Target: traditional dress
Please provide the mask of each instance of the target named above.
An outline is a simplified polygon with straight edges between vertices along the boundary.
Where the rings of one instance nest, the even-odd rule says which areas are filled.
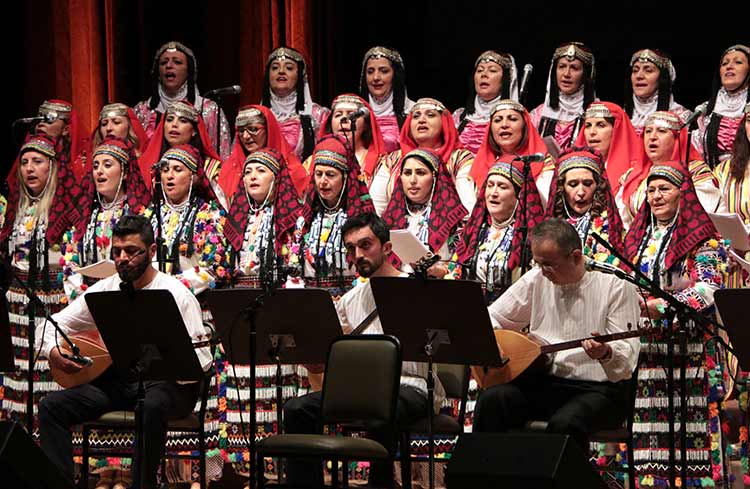
[[[583,256],[602,262],[618,264],[619,260],[593,238],[593,233],[599,235],[619,252],[623,251],[624,228],[618,212],[614,197],[609,187],[609,181],[600,152],[593,150],[574,147],[560,155],[555,169],[550,192],[550,204],[546,210],[546,218],[556,217],[566,220],[575,227],[581,239]],[[590,208],[581,216],[572,210],[565,193],[565,174],[572,169],[584,169],[590,171],[596,183],[596,188]]]
[[[459,226],[468,213],[460,203],[460,199],[443,161],[437,153],[424,149],[415,149],[405,155],[401,161],[398,173],[402,173],[405,160],[415,157],[433,173],[433,188],[428,200],[425,204],[418,205],[410,202],[406,196],[403,184],[397,185],[387,208],[382,217],[392,230],[407,229],[413,233],[419,241],[444,259],[452,256],[455,249]],[[410,271],[409,264],[401,263],[402,269]]]
[[[438,112],[441,118],[441,124],[440,145],[436,148],[427,148],[435,151],[446,164],[446,168],[455,186],[464,207],[470,212],[476,201],[476,187],[470,175],[474,157],[471,152],[461,147],[450,113],[440,101],[428,98],[422,98],[417,101],[410,112],[401,131],[400,142],[400,149],[386,155],[379,161],[375,176],[370,186],[370,191],[376,211],[381,215],[385,210],[396,186],[400,185],[400,172],[402,156],[419,147],[411,128],[414,119],[415,113],[433,110]]]
[[[622,175],[626,173],[631,167],[641,165],[644,157],[643,150],[643,141],[637,134],[624,111],[618,105],[608,102],[594,102],[587,109],[584,115],[584,125],[588,119],[602,118],[610,122],[613,126],[610,138],[609,146],[604,164],[612,194],[616,195],[620,187]],[[575,146],[582,147],[587,145],[585,131],[581,130],[576,140]]]
[[[192,183],[187,199],[181,204],[173,205],[168,202],[166,195],[162,193],[158,208],[153,205],[144,213],[151,221],[157,241],[163,238],[164,250],[160,265],[168,273],[176,277],[197,296],[202,303],[204,321],[211,321],[212,317],[200,294],[209,289],[219,286],[228,278],[227,245],[224,236],[225,212],[216,202],[200,161],[199,150],[189,145],[180,145],[166,150],[162,159],[180,161],[195,175],[197,183]],[[221,476],[222,460],[218,447],[219,437],[219,410],[217,402],[217,378],[211,382],[208,406],[204,423],[208,449],[206,453],[208,478],[213,481]],[[197,440],[192,435],[170,434],[167,443],[167,449],[175,452],[190,451],[197,454]],[[181,474],[178,479],[191,478]]]
[[[452,116],[459,135],[459,140],[463,147],[475,154],[481,145],[491,118],[490,111],[500,100],[508,99],[519,100],[517,70],[513,56],[507,53],[502,53],[490,50],[482,53],[475,62],[470,84],[472,90],[467,101],[467,106],[456,110]],[[474,79],[474,74],[479,64],[490,62],[495,63],[502,68],[502,79],[500,92],[493,99],[485,100],[477,95]]]
[[[628,228],[645,200],[647,183],[646,178],[651,168],[655,164],[645,155],[642,164],[637,163],[623,175],[621,187],[616,196],[617,205],[624,225]],[[691,146],[690,151],[689,171],[700,202],[707,211],[712,212],[719,206],[720,194],[716,181],[708,166],[704,161],[700,160],[700,156]],[[675,135],[675,143],[670,159],[680,161],[684,159],[684,151],[687,146],[687,129],[680,129],[681,123],[678,116],[669,112],[656,112],[649,117],[646,126],[666,127]]]
[[[721,85],[710,100],[698,106],[695,110],[701,110],[703,114],[698,120],[698,127],[692,134],[692,145],[702,154],[704,159],[712,169],[731,156],[735,137],[740,124],[744,121],[744,108],[750,100],[750,91],[747,85],[747,74],[742,84],[737,90],[730,92]],[[730,47],[724,51],[720,59],[733,52],[744,54],[746,67],[750,61],[750,46],[738,44]]]
[[[53,313],[62,309],[67,302],[62,283],[63,279],[61,260],[63,251],[61,247],[63,233],[81,218],[72,202],[79,196],[80,190],[71,171],[56,160],[55,142],[45,136],[37,135],[29,138],[19,151],[18,164],[25,153],[32,151],[49,158],[50,172],[46,185],[37,197],[32,197],[20,176],[19,169],[14,165],[8,177],[9,196],[4,225],[0,234],[0,242],[6,244],[13,273],[31,289],[46,306],[47,311],[28,308],[29,300],[21,287],[12,282],[6,293],[9,311],[10,332],[17,371],[4,373],[0,377],[0,419],[26,422],[28,390],[27,375],[29,364],[29,326],[31,318],[37,326],[46,324],[45,312]],[[38,402],[46,393],[61,389],[52,379],[47,361],[37,358],[33,364],[34,374],[34,426],[37,426],[36,411]]]
[[[294,152],[285,139],[278,123],[270,109],[261,105],[248,105],[240,108],[235,123],[235,135],[230,156],[223,161],[218,178],[218,182],[223,192],[230,201],[234,195],[242,176],[244,166],[248,153],[240,139],[240,135],[251,123],[263,126],[266,134],[264,147],[273,149],[281,153],[285,161],[296,191],[301,197],[305,193],[309,179],[309,175]]]
[[[534,126],[543,137],[553,136],[558,147],[562,150],[566,149],[575,141],[582,126],[582,116],[587,106],[596,99],[594,86],[595,76],[595,63],[594,56],[590,49],[581,43],[573,42],[561,46],[556,49],[553,55],[547,83],[547,89],[544,103],[535,108],[530,115]],[[577,59],[583,63],[583,74],[580,87],[577,91],[570,95],[562,93],[558,87],[556,73],[558,62],[563,57],[570,61]]]
[[[513,151],[513,156],[526,156],[534,154],[541,154],[546,155],[543,162],[530,163],[530,172],[534,178],[543,203],[546,207],[549,194],[549,188],[554,168],[554,160],[548,153],[546,145],[532,123],[529,114],[521,104],[512,100],[502,100],[494,106],[490,112],[490,120],[497,111],[511,109],[522,115],[525,124],[526,136]],[[496,141],[490,124],[487,128],[482,144],[478,150],[471,169],[471,176],[478,188],[483,186],[487,173],[497,159],[504,155]]]
[[[284,283],[284,274],[279,272],[279,266],[288,267],[293,241],[296,218],[301,206],[283,156],[279,151],[267,148],[249,154],[245,164],[256,163],[265,165],[275,176],[273,186],[265,201],[259,205],[247,193],[244,182],[239,181],[224,230],[231,248],[232,282],[238,287],[263,288],[278,280]],[[248,426],[251,407],[248,403],[250,384],[250,365],[230,364],[228,360],[217,360],[217,373],[220,381],[218,404],[225,407],[219,413],[220,430],[220,448],[224,459],[231,462],[237,471],[243,475],[247,473],[248,448],[242,428],[241,421]],[[254,436],[259,439],[278,433],[276,412],[275,365],[257,365],[256,370],[256,412],[257,430]],[[298,367],[291,365],[282,365],[282,403],[297,395],[298,377]],[[273,472],[273,462],[269,458],[264,467],[267,472]]]
[[[298,65],[296,90],[283,97],[277,95],[269,88],[264,89],[262,105],[271,109],[281,127],[282,134],[299,159],[303,160],[312,153],[315,143],[315,136],[329,110],[313,102],[310,91],[305,61],[301,53],[291,48],[285,47],[279,47],[270,54],[266,62],[265,79],[269,80],[270,66],[275,60],[292,60]]]
[[[346,110],[352,112],[363,108],[367,110],[368,115],[360,120],[359,124],[365,124],[365,130],[360,141],[354,141],[358,146],[362,144],[366,150],[364,154],[355,155],[360,165],[360,174],[364,176],[367,186],[371,184],[378,162],[386,151],[386,146],[375,115],[371,106],[359,97],[353,94],[343,94],[336,97],[332,102],[331,111],[326,117],[318,134],[319,140],[328,135],[332,135],[332,121],[338,111]],[[312,157],[308,157],[303,164],[308,173],[311,173]],[[347,138],[351,137],[351,132],[347,132],[343,137]]]
[[[181,43],[172,41],[161,46],[157,51],[153,61],[151,71],[153,92],[148,99],[137,104],[134,108],[138,118],[149,139],[156,134],[158,140],[161,133],[157,128],[170,104],[184,100],[188,101],[199,110],[201,117],[205,122],[207,135],[210,140],[210,145],[214,152],[223,159],[229,156],[231,139],[230,129],[225,115],[222,109],[213,101],[200,96],[197,84],[197,61],[192,51]],[[165,91],[159,79],[159,58],[166,52],[174,52],[179,51],[186,55],[188,62],[188,79],[174,96],[169,96]]]
[[[400,130],[414,102],[408,98],[405,80],[405,68],[403,60],[399,52],[390,48],[377,46],[368,50],[363,58],[360,76],[359,90],[360,96],[368,101],[383,137],[384,147],[384,152],[390,152],[398,149]],[[389,61],[394,72],[391,92],[381,99],[372,95],[368,89],[366,79],[366,69],[368,60],[384,58]]]
[[[676,79],[676,71],[670,58],[658,50],[643,49],[634,53],[630,62],[631,70],[636,62],[651,63],[655,65],[659,71],[659,79],[657,88],[653,94],[646,99],[642,99],[633,93],[632,84],[628,84],[627,98],[625,108],[638,137],[642,136],[647,120],[651,114],[657,111],[669,111],[675,114],[685,123],[691,112],[681,105],[675,102],[672,92],[672,85]]]
[[[293,263],[299,263],[302,276],[307,286],[326,288],[336,300],[354,285],[354,267],[347,261],[341,228],[348,217],[374,211],[364,180],[359,171],[359,164],[355,161],[351,147],[339,136],[329,136],[317,144],[313,156],[313,168],[311,180],[311,188],[315,186],[314,169],[319,165],[334,168],[344,175],[344,184],[336,204],[332,208],[325,204],[316,191],[309,191],[295,227],[295,242],[290,259]]]
[[[202,170],[209,182],[212,191],[219,203],[225,210],[228,206],[228,199],[218,181],[222,163],[210,143],[206,126],[198,110],[191,104],[185,100],[172,103],[166,108],[164,115],[157,127],[156,135],[152,137],[147,148],[138,161],[145,181],[150,189],[152,184],[152,169],[154,164],[162,160],[165,152],[171,147],[164,136],[166,119],[171,115],[189,120],[192,124],[196,131],[197,137],[193,137],[190,144],[199,150],[202,163]]]
[[[652,166],[648,179],[665,179],[680,188],[679,208],[671,223],[657,226],[648,202],[644,203],[625,240],[626,257],[634,261],[641,271],[682,302],[699,311],[711,314],[713,307],[713,292],[724,285],[726,270],[726,250],[713,225],[698,200],[687,172],[681,163],[670,163]],[[718,406],[724,395],[722,354],[712,333],[704,333],[700,329],[688,327],[688,346],[686,359],[688,414],[687,433],[688,481],[682,481],[682,487],[706,487],[723,486],[724,468]],[[634,462],[640,487],[665,487],[668,482],[668,420],[665,367],[668,335],[673,326],[664,320],[657,320],[654,325],[658,328],[656,332],[642,338],[633,428]],[[678,368],[675,374],[675,396],[680,396],[680,376]],[[680,407],[675,411],[676,429],[679,428]],[[677,445],[678,473],[680,452],[678,437]],[[680,356],[679,347],[675,348],[675,356]],[[682,361],[675,357],[675,365]]]

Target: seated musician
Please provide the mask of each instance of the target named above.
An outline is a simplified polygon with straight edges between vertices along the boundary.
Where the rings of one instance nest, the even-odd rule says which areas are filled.
[[[529,368],[510,383],[495,385],[482,392],[476,404],[474,427],[475,432],[498,432],[523,427],[525,422],[535,419],[548,421],[547,432],[569,434],[586,449],[589,434],[599,429],[616,427],[624,420],[632,406],[630,380],[638,358],[639,343],[637,338],[604,343],[591,339],[581,341],[581,347],[557,352],[551,364],[551,370],[544,373]],[[634,286],[612,275],[586,270],[579,237],[574,227],[561,219],[550,219],[535,226],[530,232],[532,254],[536,267],[523,276],[488,308],[495,329],[519,330],[530,324],[531,333],[551,344],[574,340],[594,335],[627,331],[629,323],[637,328],[639,313],[638,295]],[[503,352],[503,356],[512,356],[512,352]]]
[[[53,317],[66,333],[80,332],[96,328],[84,297],[89,292],[118,291],[122,282],[131,282],[134,289],[168,290],[172,293],[188,332],[195,342],[204,339],[200,305],[188,288],[175,278],[157,271],[151,264],[156,252],[154,236],[149,220],[141,216],[128,215],[121,218],[113,228],[111,253],[118,273],[87,288],[85,293]],[[39,420],[41,445],[46,455],[72,479],[74,470],[71,434],[71,426],[96,419],[107,412],[118,410],[134,410],[137,398],[137,384],[128,382],[117,374],[113,368],[109,368],[97,378],[86,384],[48,394],[39,404]],[[156,474],[165,446],[168,419],[177,419],[190,415],[199,395],[198,383],[162,381],[145,383],[144,428],[146,453],[141,453],[136,449],[133,463],[135,487],[139,487],[141,463],[143,459],[144,488],[156,487]],[[37,338],[41,338],[41,355],[47,357],[51,368],[70,374],[78,373],[84,367],[62,356],[59,347],[61,343],[51,325],[37,327]],[[208,348],[196,348],[198,360],[205,371],[210,367],[212,359]],[[144,310],[144,320],[149,313]]]
[[[348,218],[342,227],[341,232],[348,257],[354,264],[360,277],[403,277],[407,276],[394,267],[389,258],[391,251],[390,234],[386,223],[374,213],[367,213]],[[427,379],[427,364],[403,361],[396,416],[398,426],[407,425],[424,416],[428,408]],[[367,319],[376,306],[369,281],[360,282],[335,304],[342,328],[345,333],[350,333],[356,328],[368,323]],[[289,400],[284,407],[284,428],[286,433],[314,433],[318,430],[321,405],[321,392],[314,392],[307,395]],[[317,461],[308,461],[301,459],[290,459],[286,465],[289,487],[320,487],[322,483],[322,464]],[[393,468],[386,462],[378,461],[371,465],[369,480],[370,485],[389,486],[393,480]],[[395,443],[397,433],[381,432],[370,432],[369,436],[388,447]],[[365,329],[359,331],[363,334],[382,334],[383,330],[379,319],[376,314]],[[439,380],[435,376],[434,412],[438,412],[445,395]]]

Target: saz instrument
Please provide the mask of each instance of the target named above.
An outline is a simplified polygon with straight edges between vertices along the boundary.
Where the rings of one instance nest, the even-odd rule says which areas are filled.
[[[651,331],[650,327],[629,331],[589,337],[555,344],[542,345],[521,333],[509,330],[495,330],[494,332],[498,347],[502,353],[505,363],[502,367],[488,368],[472,366],[471,371],[479,387],[488,388],[498,384],[509,383],[533,365],[543,363],[545,355],[559,351],[581,347],[581,342],[587,339],[592,339],[598,342],[602,343],[644,335]]]
[[[63,388],[69,388],[84,384],[89,383],[97,378],[112,365],[112,359],[98,331],[94,329],[71,334],[68,335],[72,342],[78,346],[81,356],[90,358],[93,362],[92,365],[84,367],[76,373],[71,374],[50,366],[52,377]],[[72,356],[72,352],[67,344],[59,345],[60,352],[64,355]],[[210,339],[193,343],[193,348],[199,348],[210,346]]]

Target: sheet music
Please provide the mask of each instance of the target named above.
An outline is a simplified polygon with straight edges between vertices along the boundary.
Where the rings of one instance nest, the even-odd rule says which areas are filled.
[[[732,248],[742,251],[750,250],[750,240],[748,236],[750,233],[750,227],[746,226],[740,216],[735,213],[729,214],[716,214],[708,212],[708,214],[722,237],[731,241]]]
[[[107,278],[117,273],[114,261],[106,259],[108,260],[101,260],[91,265],[79,268],[74,271],[84,276],[97,279],[102,279]]]
[[[750,263],[738,254],[732,249],[728,249],[728,253],[732,258],[733,260],[739,264],[739,266],[745,270],[750,273]]]
[[[390,239],[393,247],[393,251],[401,260],[404,264],[415,263],[420,259],[430,255],[430,251],[425,245],[421,243],[413,233],[407,229],[393,230],[390,233]]]

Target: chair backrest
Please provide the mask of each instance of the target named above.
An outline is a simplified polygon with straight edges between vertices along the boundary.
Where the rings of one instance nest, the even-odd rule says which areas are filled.
[[[445,391],[447,398],[462,399],[465,392],[468,388],[468,383],[467,366],[456,364],[446,364],[440,363],[436,365],[437,375]]]
[[[329,349],[322,393],[322,420],[323,424],[342,423],[361,423],[369,426],[394,423],[401,368],[401,345],[395,337],[384,335],[361,335],[359,336],[342,336],[334,340]]]

